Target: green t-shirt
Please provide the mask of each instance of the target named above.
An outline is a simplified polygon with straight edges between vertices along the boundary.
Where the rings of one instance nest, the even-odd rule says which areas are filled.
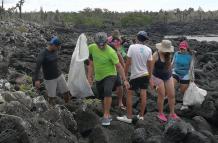
[[[108,76],[116,76],[117,74],[116,68],[115,65],[119,63],[119,60],[116,52],[108,45],[107,46],[104,50],[99,49],[97,45],[96,44],[93,44],[89,45],[89,53],[91,57],[92,55],[94,66],[95,78],[98,82],[99,81],[103,79]]]

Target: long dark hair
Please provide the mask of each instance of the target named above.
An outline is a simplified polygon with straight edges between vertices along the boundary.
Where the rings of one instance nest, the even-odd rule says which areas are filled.
[[[171,53],[170,52],[166,52],[164,53],[165,63],[165,69],[169,70],[171,67]]]

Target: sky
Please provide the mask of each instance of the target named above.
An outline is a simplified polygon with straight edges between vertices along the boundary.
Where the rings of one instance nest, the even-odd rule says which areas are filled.
[[[204,9],[205,11],[212,10],[218,10],[218,0],[25,0],[24,6],[23,7],[23,11],[27,12],[34,11],[39,11],[42,6],[44,11],[54,11],[58,9],[60,11],[73,12],[77,12],[82,10],[87,7],[92,8],[101,8],[101,9],[105,8],[111,11],[125,12],[126,11],[140,11],[138,10],[147,11],[159,11],[160,9],[167,10],[172,10],[178,8],[182,10],[187,9],[191,7],[195,9],[196,10],[200,7]],[[8,8],[16,5],[16,3],[20,0],[4,0],[5,2],[5,7]]]

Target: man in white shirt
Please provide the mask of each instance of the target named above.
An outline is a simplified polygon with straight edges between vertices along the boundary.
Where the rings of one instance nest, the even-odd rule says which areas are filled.
[[[148,88],[150,76],[152,72],[151,70],[152,54],[152,50],[144,44],[148,39],[148,34],[144,31],[139,31],[137,35],[137,43],[130,46],[127,55],[127,60],[126,64],[125,71],[126,76],[128,76],[129,67],[131,67],[130,86],[127,97],[127,116],[119,117],[116,118],[119,120],[128,123],[132,123],[132,101],[133,91],[140,90],[141,105],[140,106],[140,113],[137,117],[141,120],[144,120],[144,115],[146,104],[146,95],[147,97],[146,89]]]

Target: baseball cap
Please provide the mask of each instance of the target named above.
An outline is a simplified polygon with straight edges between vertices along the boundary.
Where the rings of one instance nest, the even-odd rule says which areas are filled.
[[[107,41],[107,34],[104,32],[99,32],[95,35],[95,39],[94,39],[97,44],[101,46],[104,46]]]
[[[144,31],[139,31],[137,34],[137,36],[138,40],[143,41],[150,39],[149,38],[148,33]]]
[[[50,42],[50,45],[60,46],[61,45],[61,41],[57,38],[59,37],[57,37],[56,36],[52,38]]]

